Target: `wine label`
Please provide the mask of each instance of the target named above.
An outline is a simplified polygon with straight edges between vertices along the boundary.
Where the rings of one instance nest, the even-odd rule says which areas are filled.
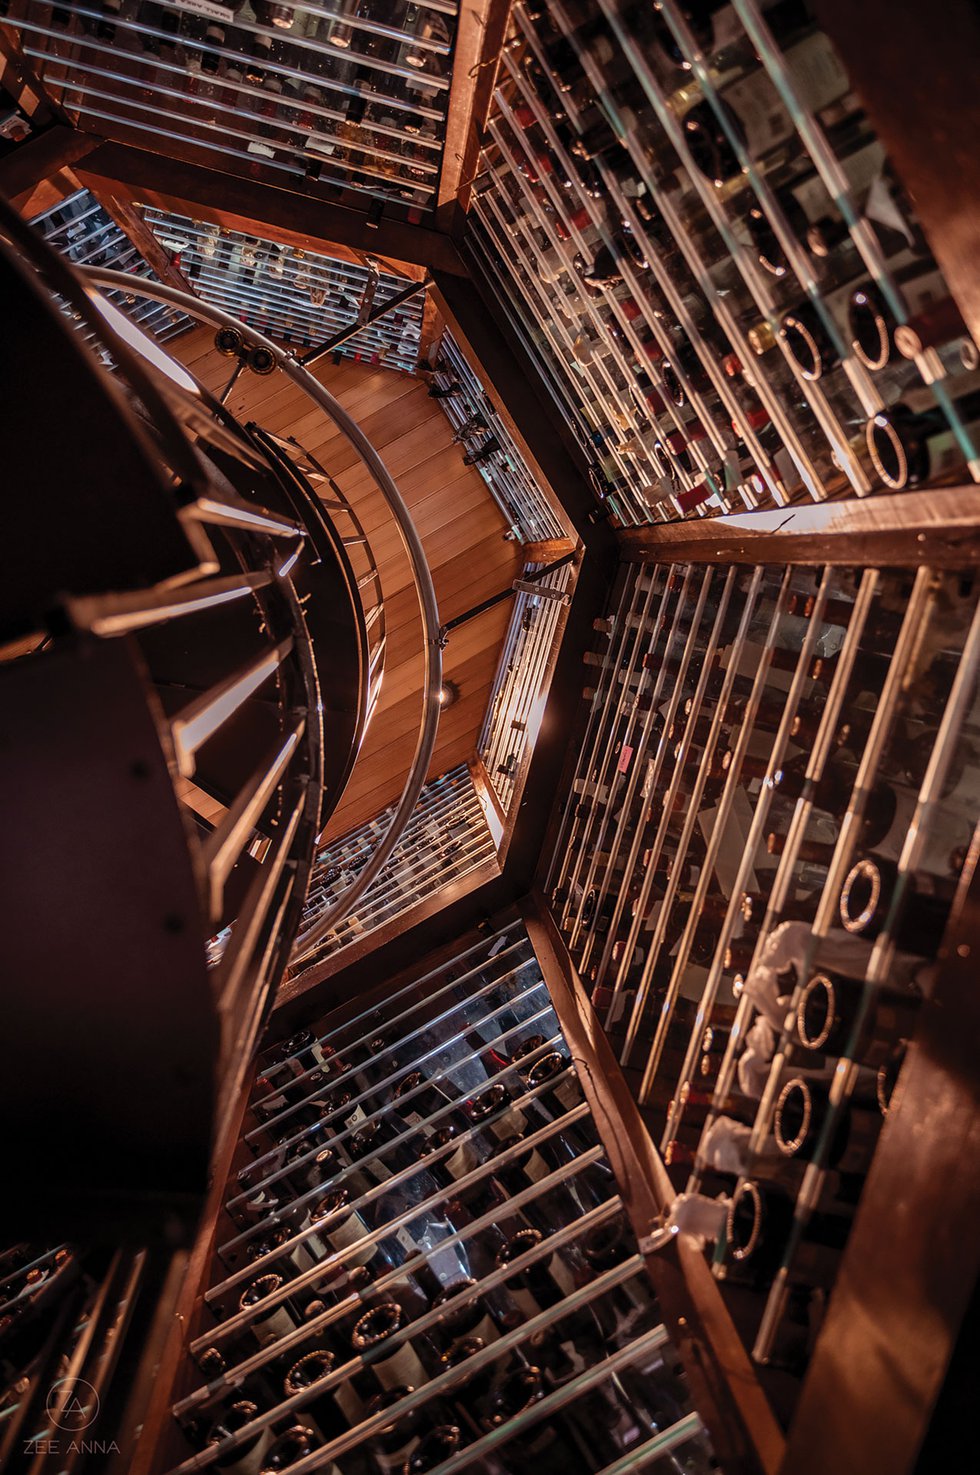
[[[410,1340],[394,1349],[389,1356],[372,1364],[378,1380],[385,1389],[403,1385],[418,1388],[427,1380],[427,1375]]]
[[[564,1296],[570,1295],[576,1288],[574,1276],[570,1266],[563,1259],[559,1253],[555,1252],[548,1263],[548,1271]]]
[[[199,14],[218,21],[230,22],[234,20],[235,8],[233,4],[224,4],[217,0],[173,0],[173,8],[185,12]]]
[[[285,1336],[295,1329],[293,1319],[284,1306],[280,1305],[271,1309],[267,1316],[254,1320],[250,1323],[253,1334],[261,1347],[265,1347]]]
[[[366,1237],[368,1230],[360,1215],[354,1212],[339,1224],[328,1232],[327,1237],[333,1250],[340,1251],[350,1248]],[[359,1266],[367,1264],[375,1252],[375,1246],[371,1243],[356,1254],[347,1258],[345,1262],[348,1266]]]
[[[252,154],[270,158],[274,158],[275,154],[273,149],[258,142],[254,141],[247,144],[246,151]]]
[[[479,1159],[471,1142],[462,1142],[444,1161],[446,1169],[454,1181],[462,1178],[475,1169],[479,1164]]]
[[[859,204],[880,173],[886,157],[883,147],[877,139],[854,152],[839,161],[851,190]],[[827,189],[819,174],[815,172],[812,177],[793,189],[793,193],[811,222],[821,219],[833,208]]]
[[[553,1093],[558,1102],[567,1110],[571,1110],[581,1103],[582,1096],[577,1079],[574,1075],[568,1079],[561,1081],[555,1088]]]
[[[540,1153],[535,1149],[531,1153],[528,1161],[523,1170],[528,1179],[532,1182],[539,1182],[550,1174],[552,1170]]]
[[[540,1313],[542,1309],[530,1291],[524,1288],[512,1290],[508,1288],[508,1295],[521,1312],[525,1320],[529,1320]]]
[[[524,1131],[527,1124],[527,1120],[524,1114],[515,1108],[510,1108],[488,1124],[494,1135],[501,1141],[506,1141],[519,1135]]]
[[[362,1107],[358,1106],[350,1115],[343,1119],[345,1129],[357,1130],[368,1120],[367,1116]]]
[[[794,126],[774,84],[761,68],[725,87],[723,97],[739,117],[745,134],[747,153],[755,160],[794,135]],[[849,91],[849,80],[828,37],[820,31],[786,51],[785,55],[798,99],[804,109],[816,114]]]
[[[405,1252],[407,1256],[415,1255],[418,1251],[419,1247],[405,1226],[399,1226],[394,1232],[394,1237]]]
[[[345,1418],[352,1428],[363,1421],[365,1414],[365,1408],[363,1403],[354,1388],[353,1381],[350,1379],[334,1388],[334,1397]]]

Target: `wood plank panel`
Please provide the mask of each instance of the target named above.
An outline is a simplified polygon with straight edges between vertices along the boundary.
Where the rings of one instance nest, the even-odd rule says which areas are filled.
[[[316,377],[356,419],[377,449],[412,513],[430,566],[443,622],[454,619],[511,584],[523,565],[520,546],[504,538],[506,523],[476,470],[464,465],[462,447],[453,444],[450,424],[420,379],[381,367],[343,360],[337,366],[328,361],[316,365]],[[293,434],[331,473],[355,506],[378,558],[385,593],[388,640],[381,698],[350,784],[326,832],[327,840],[375,815],[399,796],[414,752],[420,714],[422,672],[421,623],[409,565],[383,498],[348,443],[300,391],[278,374],[263,378],[241,375],[229,398],[227,408],[244,420],[254,419],[277,434]],[[453,630],[443,654],[445,675],[459,687],[461,697],[443,716],[430,777],[472,757],[487,706],[500,651],[514,606],[507,600]],[[204,328],[178,339],[172,349],[211,391],[220,392],[228,381],[233,363],[211,351],[212,333]]]

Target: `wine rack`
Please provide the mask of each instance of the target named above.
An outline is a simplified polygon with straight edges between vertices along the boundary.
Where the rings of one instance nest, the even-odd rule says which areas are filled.
[[[542,573],[542,566],[529,565],[525,570],[499,663],[490,701],[477,749],[489,782],[505,813],[509,813],[520,790],[525,762],[532,752],[542,721],[549,682],[551,660],[564,627],[564,614],[573,580],[572,566],[565,564],[544,575],[535,588],[527,580]]]
[[[83,188],[30,220],[49,244],[78,266],[101,266],[108,269],[132,272],[136,276],[155,279],[155,274],[122,230],[88,190]],[[108,299],[125,312],[144,330],[164,343],[172,339],[190,327],[190,319],[185,315],[164,305],[139,298],[129,298],[116,290],[107,294]]]
[[[69,1244],[47,1247],[19,1243],[0,1252],[0,1457],[5,1469],[22,1468],[57,1451],[64,1456],[72,1443],[80,1450],[83,1439],[93,1448],[119,1447],[106,1433],[104,1410],[120,1357],[134,1354],[134,1324],[140,1327],[150,1277],[145,1251],[85,1251]]]
[[[264,1052],[217,1236],[217,1247],[185,1386],[173,1409],[187,1453],[173,1468],[182,1475],[262,1453],[263,1469],[370,1471],[544,1468],[601,1471],[667,1467],[694,1475],[713,1469],[711,1448],[645,1276],[644,1265],[524,926],[513,922],[375,1004],[346,1010]]]
[[[394,7],[346,0],[336,6],[241,3],[195,5],[109,0],[59,5],[34,0],[11,0],[4,14],[48,89],[80,127],[95,134],[186,148],[218,170],[235,169],[280,184],[300,184],[315,196],[369,201],[411,220],[435,206],[445,133],[457,10],[453,0],[428,0]]]
[[[509,524],[511,535],[523,542],[566,538],[569,529],[533,476],[487,390],[468,363],[448,328],[441,336],[432,375],[434,393],[454,428],[455,436],[478,469]]]
[[[269,336],[298,347],[316,346],[359,320],[359,313],[379,308],[405,286],[404,280],[370,267],[287,246],[152,208],[142,207],[146,224],[174,258],[201,299],[220,307]],[[403,370],[414,371],[418,356],[423,296],[404,302],[381,321],[363,329],[336,349],[337,354]]]
[[[804,1375],[853,1217],[911,1038],[934,987],[944,930],[957,890],[970,882],[980,801],[978,666],[980,623],[973,570],[718,563],[623,563],[585,662],[583,732],[547,881],[553,913],[676,1189],[700,1196],[720,1280],[741,1307],[741,1329],[757,1363]]]
[[[427,784],[408,825],[391,858],[353,912],[342,918],[333,930],[318,942],[309,962],[335,955],[355,942],[400,919],[447,886],[459,882],[495,857],[495,847],[468,768],[461,766]],[[375,818],[329,844],[316,855],[296,949],[302,954],[308,932],[352,883],[389,825],[394,805]]]
[[[652,10],[618,0],[515,5],[511,37],[502,54],[483,154],[471,201],[466,249],[534,359],[545,372],[589,461],[594,490],[615,524],[626,526],[854,496],[980,475],[976,436],[978,353],[930,252],[912,208],[830,42],[802,0],[693,7],[670,0]]]

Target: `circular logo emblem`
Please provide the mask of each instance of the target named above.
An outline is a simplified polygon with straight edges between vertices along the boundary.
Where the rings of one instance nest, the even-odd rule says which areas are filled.
[[[46,1411],[51,1422],[60,1429],[72,1432],[81,1431],[93,1423],[99,1412],[99,1396],[94,1386],[82,1378],[61,1378],[50,1387],[46,1402]]]

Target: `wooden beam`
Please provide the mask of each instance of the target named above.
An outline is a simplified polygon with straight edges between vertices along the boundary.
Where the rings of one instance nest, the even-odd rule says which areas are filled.
[[[384,256],[419,267],[435,266],[452,276],[465,271],[452,240],[429,228],[383,218],[373,229],[366,214],[305,194],[301,188],[289,189],[258,182],[183,158],[166,156],[126,143],[108,142],[89,155],[80,174],[94,192],[98,180],[120,197],[248,233],[260,234],[303,249],[336,253],[337,246]]]
[[[694,1403],[711,1433],[716,1460],[729,1475],[776,1475],[783,1457],[784,1440],[702,1251],[686,1236],[677,1236],[669,1246],[646,1256],[646,1267],[666,1324],[686,1369]],[[605,1148],[636,1237],[642,1243],[676,1197],[666,1169],[651,1140],[610,1045],[562,939],[540,895],[535,893],[521,902],[521,911],[556,1013]]]
[[[134,206],[103,187],[93,193],[103,207],[129,239],[160,280],[181,290],[193,293],[194,288],[174,262],[166,248],[162,246],[139,212]]]
[[[574,552],[578,545],[576,541],[570,538],[553,539],[528,542],[522,545],[523,558],[525,563],[536,563],[547,564]]]
[[[977,59],[980,54],[980,12],[973,0],[945,0],[940,13],[918,0],[816,0],[816,15],[838,48],[854,88],[861,99],[913,204],[936,258],[975,340],[980,343],[980,160],[980,95],[976,86]]]
[[[973,483],[962,486],[937,488],[843,502],[826,503],[624,530],[616,534],[622,555],[628,562],[657,560],[760,564],[769,562],[820,565],[828,561],[863,566],[915,566],[923,564],[952,567],[980,564],[980,487]]]
[[[52,124],[21,144],[0,160],[0,191],[16,203],[22,196],[30,197],[37,185],[71,165],[77,164],[98,147],[100,140],[62,124]]]
[[[837,1475],[900,1475],[944,1468],[942,1463],[918,1459],[965,1316],[969,1316],[980,1273],[980,1090],[976,1048],[980,1033],[980,994],[975,983],[980,942],[980,830],[976,830],[942,948],[936,981],[923,1007],[863,1189],[860,1204],[790,1432],[784,1475],[810,1475],[831,1470]],[[941,1430],[943,1442],[954,1442],[957,1430],[947,1425]],[[972,1438],[960,1418],[959,1440]]]
[[[462,0],[459,11],[446,135],[438,193],[437,220],[442,228],[451,231],[462,224],[488,113],[502,48],[510,18],[511,0]]]
[[[14,198],[12,202],[24,217],[29,220],[55,207],[66,198],[75,193],[82,187],[78,178],[70,168],[64,168],[45,179],[40,181],[32,188]]]
[[[425,367],[430,361],[446,325],[431,290],[425,296],[420,337],[419,356],[419,367]]]

